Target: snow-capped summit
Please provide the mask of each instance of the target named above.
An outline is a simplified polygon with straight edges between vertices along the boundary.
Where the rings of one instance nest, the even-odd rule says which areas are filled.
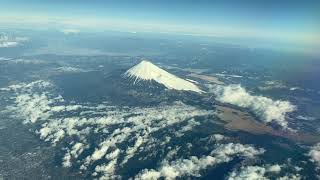
[[[164,85],[166,88],[171,89],[189,91],[193,91],[199,93],[200,93],[204,92],[200,89],[194,84],[193,83],[178,77],[162,69],[150,62],[145,60],[143,60],[138,64],[126,71],[125,76],[130,78],[134,78],[136,80],[133,82],[137,82],[141,80],[144,81],[149,81],[153,80],[160,84]]]

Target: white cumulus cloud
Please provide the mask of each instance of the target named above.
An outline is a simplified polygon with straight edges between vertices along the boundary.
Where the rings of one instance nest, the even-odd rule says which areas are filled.
[[[257,166],[245,166],[233,171],[228,175],[227,179],[230,180],[268,180],[272,179],[285,180],[299,180],[302,178],[300,174],[294,173],[285,173],[285,176],[281,171],[285,172],[282,167],[285,165],[280,165],[276,164],[272,165],[268,164],[267,165]]]
[[[308,154],[310,157],[312,162],[316,163],[319,168],[320,168],[320,143],[317,144],[311,147],[310,152],[309,150]]]
[[[216,95],[218,100],[224,103],[228,103],[236,105],[242,107],[247,108],[251,110],[257,115],[265,122],[270,122],[274,121],[275,122],[284,128],[288,128],[288,123],[286,119],[286,114],[292,112],[296,110],[296,106],[292,105],[289,101],[275,100],[271,100],[273,99],[263,96],[253,95],[248,92],[244,88],[239,85],[229,85],[227,86],[216,86],[212,87],[211,91]]]
[[[221,144],[216,147],[209,155],[200,157],[192,156],[187,159],[178,159],[174,161],[169,162],[165,160],[160,164],[162,164],[157,170],[153,169],[150,170],[146,169],[139,173],[136,177],[136,179],[146,180],[153,179],[157,179],[162,178],[170,180],[171,179],[175,179],[179,177],[193,176],[198,177],[200,176],[200,171],[208,168],[215,165],[230,161],[236,156],[241,156],[247,158],[253,158],[258,155],[264,153],[264,149],[257,149],[254,147],[249,145],[245,145],[237,143],[229,143],[227,144]]]
[[[152,107],[130,107],[122,106],[120,107],[107,104],[77,104],[74,102],[67,102],[61,95],[56,94],[54,85],[45,81],[36,81],[29,83],[20,83],[1,89],[12,94],[13,104],[6,108],[13,114],[29,124],[37,124],[37,128],[36,132],[43,141],[51,142],[54,147],[57,143],[73,140],[67,143],[72,146],[63,148],[65,153],[61,160],[62,166],[69,167],[76,165],[80,166],[80,170],[94,169],[92,175],[98,177],[107,179],[119,177],[117,173],[118,169],[126,165],[131,159],[142,153],[146,153],[151,156],[168,143],[174,138],[178,138],[192,130],[195,126],[199,125],[199,116],[214,116],[214,111],[210,110],[204,110],[179,102]],[[154,137],[155,133],[161,134],[165,130],[177,128],[177,131],[169,131],[159,137]],[[97,142],[93,143],[90,138],[93,134]],[[83,151],[89,151],[84,155]]]

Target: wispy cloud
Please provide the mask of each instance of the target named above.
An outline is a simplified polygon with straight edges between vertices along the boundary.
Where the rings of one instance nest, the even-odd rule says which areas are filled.
[[[7,48],[14,47],[18,46],[22,44],[22,42],[24,42],[28,40],[28,38],[24,37],[12,37],[5,34],[0,34],[0,48]]]
[[[83,72],[87,72],[86,70],[75,67],[67,66],[64,66],[56,68],[55,67],[54,71],[65,73],[76,73]]]
[[[70,34],[76,34],[80,33],[80,30],[78,29],[62,29],[61,32],[67,35]]]

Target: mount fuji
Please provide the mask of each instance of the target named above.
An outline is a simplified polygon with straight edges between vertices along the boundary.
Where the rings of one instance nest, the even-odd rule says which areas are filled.
[[[125,72],[124,76],[130,78],[134,79],[134,83],[141,81],[151,81],[153,80],[158,83],[163,85],[167,88],[170,89],[188,91],[192,91],[197,93],[201,93],[205,92],[203,91],[197,86],[193,83],[176,76],[166,71],[155,65],[149,61],[143,59],[140,63],[134,66]]]

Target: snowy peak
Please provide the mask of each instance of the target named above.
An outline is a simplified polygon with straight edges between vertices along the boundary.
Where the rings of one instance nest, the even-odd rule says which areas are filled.
[[[162,69],[150,62],[145,60],[143,60],[138,64],[126,71],[125,76],[130,78],[134,78],[135,82],[135,83],[141,81],[149,81],[153,80],[160,84],[164,85],[166,88],[171,89],[189,91],[193,91],[198,93],[202,93],[203,91],[201,90],[194,84],[193,83],[178,77]]]

